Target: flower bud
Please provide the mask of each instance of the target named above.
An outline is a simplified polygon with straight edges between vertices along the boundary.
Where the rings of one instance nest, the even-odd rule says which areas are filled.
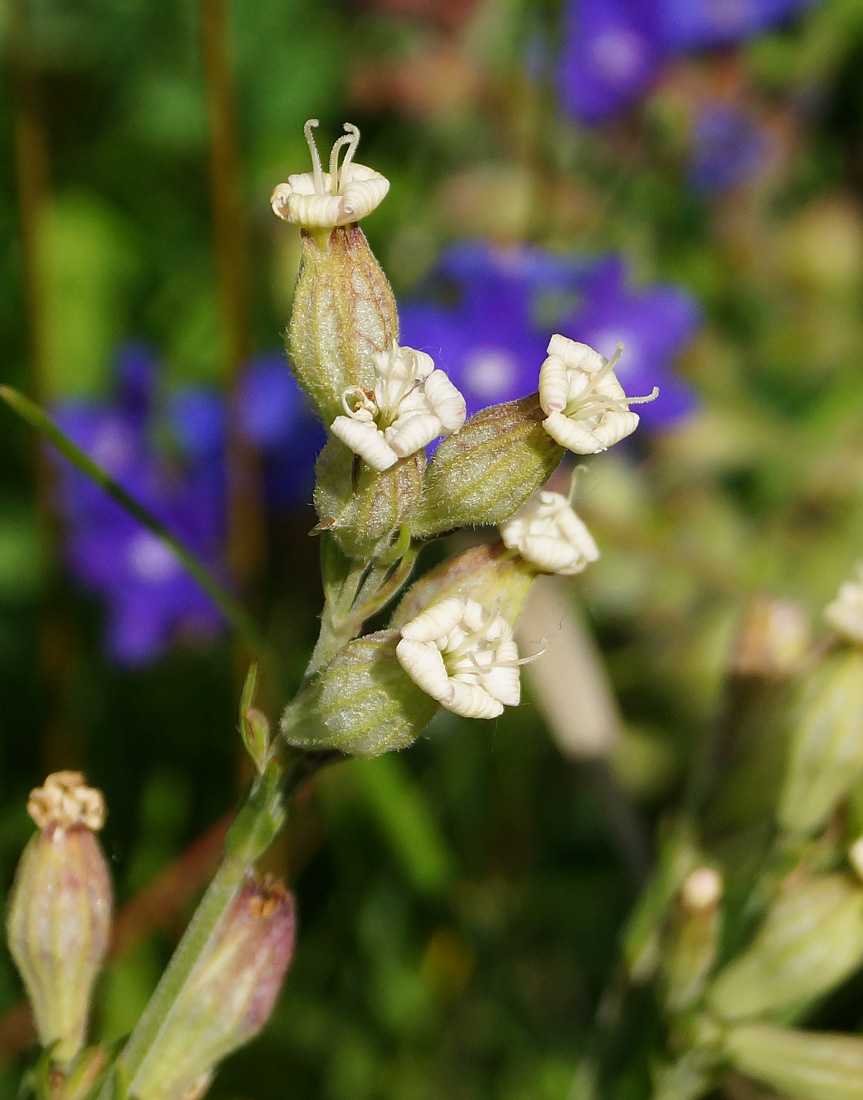
[[[828,992],[855,971],[863,960],[863,886],[849,876],[832,874],[785,889],[770,909],[750,946],[719,974],[709,993],[708,1004],[712,1012],[725,1019],[736,1020],[776,1013],[799,1007]]]
[[[261,880],[251,874],[230,906],[176,998],[165,1021],[129,1085],[129,1095],[141,1100],[180,1100],[188,1095],[199,1095],[219,1061],[257,1035],[271,1015],[293,953],[296,924],[294,898],[281,883]]]
[[[398,630],[432,604],[448,597],[459,596],[472,599],[485,607],[495,607],[499,613],[513,628],[518,621],[535,577],[535,571],[519,557],[512,555],[500,540],[468,549],[445,560],[426,574],[408,589],[393,615],[390,625],[392,629]]]
[[[314,498],[320,521],[317,529],[331,532],[346,555],[357,560],[368,560],[382,555],[388,550],[411,510],[417,505],[422,493],[422,475],[425,465],[425,456],[422,452],[409,456],[380,473],[362,461],[338,440],[330,440],[319,456],[317,467],[317,481]]]
[[[863,563],[857,563],[853,579],[842,584],[836,597],[825,610],[824,617],[828,624],[846,643],[863,647]]]
[[[861,1100],[863,1096],[863,1039],[855,1036],[780,1028],[763,1025],[752,1025],[730,1029],[725,1038],[725,1052],[735,1068],[784,1095],[801,1100]]]
[[[497,524],[507,520],[548,478],[560,462],[564,451],[542,428],[543,413],[535,394],[522,399],[484,409],[471,418],[458,433],[444,440],[438,448],[426,474],[423,498],[411,521],[413,535],[426,537],[461,526]]]
[[[28,842],[19,864],[9,903],[7,930],[10,951],[21,974],[29,999],[41,1045],[51,1048],[53,1060],[67,1065],[83,1045],[93,985],[102,965],[110,936],[112,896],[108,867],[95,833],[104,823],[105,809],[101,791],[86,787],[83,775],[76,772],[59,772],[48,776],[43,787],[31,792],[27,810],[41,831]]]
[[[333,748],[352,755],[370,757],[409,745],[417,738],[437,711],[439,705],[405,673],[395,655],[399,634],[394,631],[380,631],[352,641],[341,650],[313,687],[288,707],[282,721],[282,731],[288,743],[307,749]]]
[[[701,995],[716,957],[720,923],[720,903],[723,891],[722,878],[712,867],[700,867],[688,874],[681,887],[677,907],[672,917],[662,961],[666,1008],[672,1013],[679,1013],[691,1007]]]
[[[778,823],[790,833],[810,834],[822,827],[838,804],[863,774],[863,650],[848,647],[829,654],[802,680],[791,715],[789,760],[777,810]]]
[[[295,292],[287,342],[289,357],[296,377],[318,407],[327,426],[344,411],[342,401],[346,389],[371,390],[375,383],[374,354],[385,352],[398,338],[398,322],[395,299],[389,284],[356,222],[382,200],[389,186],[383,176],[351,161],[360,136],[355,127],[345,126],[349,133],[334,144],[329,172],[324,174],[310,129],[318,123],[310,119],[305,128],[313,163],[313,172],[294,176],[276,188],[272,201],[275,214],[302,228],[302,259]],[[338,165],[339,149],[349,146],[342,166]]]

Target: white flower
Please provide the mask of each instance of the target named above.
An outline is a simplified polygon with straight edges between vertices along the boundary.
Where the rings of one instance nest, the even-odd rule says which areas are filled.
[[[856,564],[854,578],[842,584],[836,597],[825,609],[824,616],[829,626],[846,641],[863,646],[863,562]]]
[[[493,718],[502,713],[504,705],[516,706],[520,697],[519,660],[512,628],[501,616],[487,610],[475,600],[450,597],[432,605],[404,626],[396,650],[397,659],[414,682],[445,707],[465,717]]]
[[[342,401],[346,415],[336,416],[330,430],[377,471],[386,470],[402,458],[421,450],[440,435],[456,433],[463,425],[466,414],[465,400],[443,371],[435,368],[432,358],[423,352],[393,344],[390,348],[373,356],[376,378],[374,390],[370,392],[354,387],[344,391]]]
[[[587,527],[577,515],[566,498],[557,492],[541,491],[532,495],[512,517],[499,527],[503,541],[509,549],[516,550],[525,561],[548,573],[572,575],[582,572],[588,564],[599,559],[599,551]]]
[[[290,175],[287,182],[278,185],[270,198],[274,213],[284,220],[309,230],[325,230],[355,222],[374,210],[384,198],[389,188],[389,181],[375,170],[352,162],[361,135],[355,125],[345,123],[346,134],[336,141],[330,155],[329,172],[323,172],[320,158],[311,130],[320,124],[317,118],[306,121],[304,132],[312,156],[313,172]],[[338,161],[340,149],[346,145],[347,149],[340,167]]]
[[[578,454],[592,454],[601,452],[632,433],[638,424],[639,416],[630,410],[629,405],[652,400],[659,393],[656,387],[648,397],[636,398],[627,397],[613,370],[623,349],[621,344],[612,359],[608,360],[588,346],[559,335],[553,335],[547,349],[548,356],[541,366],[539,380],[539,400],[546,417],[543,423],[545,430],[562,446]]]

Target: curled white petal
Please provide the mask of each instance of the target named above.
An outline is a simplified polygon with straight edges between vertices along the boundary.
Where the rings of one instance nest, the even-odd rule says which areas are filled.
[[[347,416],[337,416],[331,426],[332,433],[364,459],[372,468],[381,472],[395,464],[399,457],[388,443],[383,433],[370,421],[357,419]]]
[[[444,371],[435,368],[424,381],[424,394],[439,420],[445,434],[452,434],[458,432],[464,424],[466,417],[466,403],[464,397],[451,381]]]
[[[548,345],[548,354],[540,369],[539,386],[539,402],[547,417],[543,423],[545,430],[562,446],[579,454],[592,454],[601,452],[632,433],[638,425],[639,417],[629,409],[631,404],[653,399],[658,391],[645,398],[627,397],[613,370],[623,346],[610,361],[585,344],[570,340],[558,334],[553,336]]]
[[[858,563],[855,568],[854,577],[840,586],[837,596],[827,607],[824,613],[825,619],[830,627],[845,640],[856,645],[863,645],[863,563]]]
[[[396,651],[397,658],[414,682],[448,709],[467,717],[497,717],[506,705],[517,705],[520,697],[519,660],[512,629],[505,620],[471,599],[449,597],[430,606],[403,627]]]
[[[346,134],[335,143],[330,159],[330,172],[323,171],[311,131],[317,120],[308,120],[305,130],[313,162],[313,171],[289,176],[287,182],[277,185],[271,197],[271,203],[274,213],[284,220],[310,230],[324,230],[356,222],[376,208],[388,192],[389,182],[384,176],[369,167],[353,162],[352,158],[359,140],[359,131],[349,123],[345,125]],[[348,148],[341,166],[338,165],[339,150],[344,146]]]
[[[501,537],[508,548],[516,551],[528,562],[544,572],[572,575],[582,572],[588,565],[599,558],[599,551],[587,527],[574,511],[566,498],[559,494],[547,490],[535,494],[508,520],[500,526]]]

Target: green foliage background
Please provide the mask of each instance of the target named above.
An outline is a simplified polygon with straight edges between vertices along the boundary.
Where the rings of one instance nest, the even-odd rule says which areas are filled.
[[[716,57],[693,59],[626,121],[589,133],[558,117],[550,89],[521,75],[522,42],[535,33],[553,51],[559,12],[551,5],[512,2],[437,6],[259,0],[230,7],[228,46],[236,77],[243,198],[253,262],[253,341],[259,350],[276,348],[287,317],[298,244],[270,215],[272,185],[307,164],[301,124],[314,115],[331,135],[349,118],[363,129],[362,159],[391,178],[391,193],[367,229],[398,294],[411,290],[445,241],[474,234],[580,252],[623,250],[644,282],[675,278],[701,298],[705,330],[681,365],[704,402],[693,420],[645,446],[637,462],[609,454],[588,476],[584,502],[604,557],[574,589],[601,644],[626,726],[612,762],[576,763],[561,756],[532,699],[493,724],[439,718],[427,739],[396,757],[342,764],[316,780],[271,868],[287,872],[298,893],[302,936],[278,1012],[262,1038],[224,1066],[213,1097],[551,1100],[567,1096],[658,823],[676,802],[693,753],[713,721],[724,662],[742,607],[758,589],[789,595],[816,617],[863,547],[863,317],[862,18],[855,0],[826,0],[792,28],[760,37],[724,60],[787,143],[765,179],[714,203],[686,190],[686,70],[716,80]],[[198,5],[188,0],[13,0],[1,11],[0,180],[0,335],[4,380],[49,400],[109,392],[112,351],[123,338],[142,337],[164,357],[164,388],[221,377],[223,356],[210,207],[207,114]],[[106,840],[121,905],[188,849],[235,801],[243,772],[234,724],[238,670],[228,641],[198,652],[179,649],[145,672],[121,673],[100,651],[101,611],[63,576],[29,432],[0,409],[0,885],[6,887],[30,827],[24,811],[27,791],[54,768],[81,765],[109,799]],[[309,511],[270,526],[267,565],[251,597],[297,680],[313,640],[319,599]],[[35,83],[48,158],[50,205],[36,253],[45,290],[36,321],[44,346],[44,376],[30,374],[16,156],[27,79]],[[145,935],[112,965],[98,993],[97,1015],[109,1039],[131,1028],[191,907],[158,912]],[[22,993],[8,958],[0,954],[0,1094],[15,1096],[26,1053],[3,1026]],[[825,1007],[821,1025],[859,1024],[859,983]],[[385,80],[409,69],[413,99]]]

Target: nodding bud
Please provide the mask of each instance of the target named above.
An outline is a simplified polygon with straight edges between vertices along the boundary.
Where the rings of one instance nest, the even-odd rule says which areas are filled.
[[[720,906],[724,885],[721,875],[711,867],[701,866],[692,871],[681,884],[676,905],[671,917],[661,960],[665,1006],[670,1013],[678,1013],[690,1009],[701,996],[716,958],[720,926]]]
[[[104,825],[105,802],[100,791],[87,787],[82,773],[67,771],[50,774],[43,787],[31,791],[27,809],[40,831],[29,841],[19,864],[9,903],[7,931],[10,950],[24,982],[41,1045],[50,1049],[56,1062],[66,1066],[83,1046],[93,985],[103,963],[110,936],[112,896],[108,865],[95,834]]]
[[[733,960],[717,977],[708,994],[707,1005],[711,1012],[724,1020],[741,1020],[800,1008],[836,987],[858,968],[863,960],[863,888],[855,875],[832,874],[798,884],[787,884],[766,914],[762,924],[748,948]]]
[[[786,832],[798,835],[810,835],[822,827],[863,774],[863,651],[858,647],[841,647],[829,654],[802,678],[789,721],[789,759],[777,810],[778,823]]]
[[[755,1024],[729,1029],[723,1043],[723,1052],[736,1069],[782,1094],[806,1100],[860,1100],[863,1077],[863,1039],[856,1036],[790,1029]]]
[[[219,1061],[256,1036],[271,1016],[294,950],[296,923],[294,898],[283,884],[250,875],[223,917],[203,955],[194,966],[140,1068],[129,1083],[129,1095],[141,1100],[176,1100],[201,1095]]]

